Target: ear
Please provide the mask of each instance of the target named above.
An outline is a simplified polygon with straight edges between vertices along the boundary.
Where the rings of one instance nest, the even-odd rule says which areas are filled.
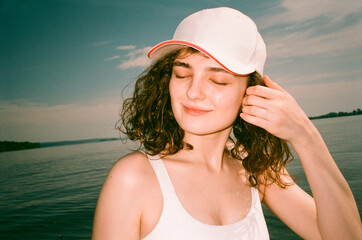
[[[276,83],[271,80],[266,74],[263,79],[265,83],[265,85],[269,88],[284,92],[285,90]]]

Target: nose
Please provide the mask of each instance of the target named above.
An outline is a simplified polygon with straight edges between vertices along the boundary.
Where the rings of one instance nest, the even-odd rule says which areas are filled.
[[[194,77],[190,82],[189,85],[187,92],[188,93],[186,93],[189,98],[194,101],[197,100],[202,100],[205,98],[204,87],[202,83],[202,79]]]

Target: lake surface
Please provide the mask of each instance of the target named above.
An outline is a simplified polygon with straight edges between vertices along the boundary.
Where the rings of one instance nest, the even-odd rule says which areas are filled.
[[[0,153],[0,239],[10,240],[15,239],[90,239],[94,210],[100,189],[108,172],[116,160],[129,152],[137,145],[129,142],[125,145],[120,141],[113,141],[65,146],[53,147],[11,152]],[[361,214],[362,204],[362,115],[347,117],[315,120],[313,121],[323,136],[334,158],[348,182],[354,194]],[[266,209],[265,214],[267,221],[271,239],[300,239]],[[305,190],[310,191],[304,176],[303,171],[296,155],[295,160],[288,165],[289,172],[298,178],[297,183]]]

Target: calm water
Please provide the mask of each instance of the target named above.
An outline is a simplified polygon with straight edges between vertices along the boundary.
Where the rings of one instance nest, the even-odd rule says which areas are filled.
[[[0,239],[90,239],[94,210],[99,192],[107,173],[115,161],[128,152],[132,147],[129,143],[126,147],[119,141],[113,141],[38,149],[0,153]],[[315,120],[314,122],[322,134],[332,154],[350,185],[355,196],[360,212],[362,208],[362,180],[361,176],[362,164],[362,116]],[[300,239],[286,227],[268,211],[265,210],[269,231],[272,239]],[[309,190],[300,165],[297,158],[288,167],[289,171],[298,178],[298,184],[308,192]]]

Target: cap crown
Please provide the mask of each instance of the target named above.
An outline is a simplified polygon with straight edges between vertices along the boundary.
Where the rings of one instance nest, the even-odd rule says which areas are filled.
[[[216,61],[227,70],[233,73],[243,75],[258,71],[262,76],[266,55],[266,50],[264,42],[260,35],[254,22],[249,17],[237,10],[225,7],[208,9],[197,12],[185,18],[178,26],[172,40],[161,43],[151,50],[149,54],[150,58],[158,58],[157,55],[163,55],[168,52],[186,45],[193,47],[203,52]],[[155,53],[160,50],[159,54]]]

